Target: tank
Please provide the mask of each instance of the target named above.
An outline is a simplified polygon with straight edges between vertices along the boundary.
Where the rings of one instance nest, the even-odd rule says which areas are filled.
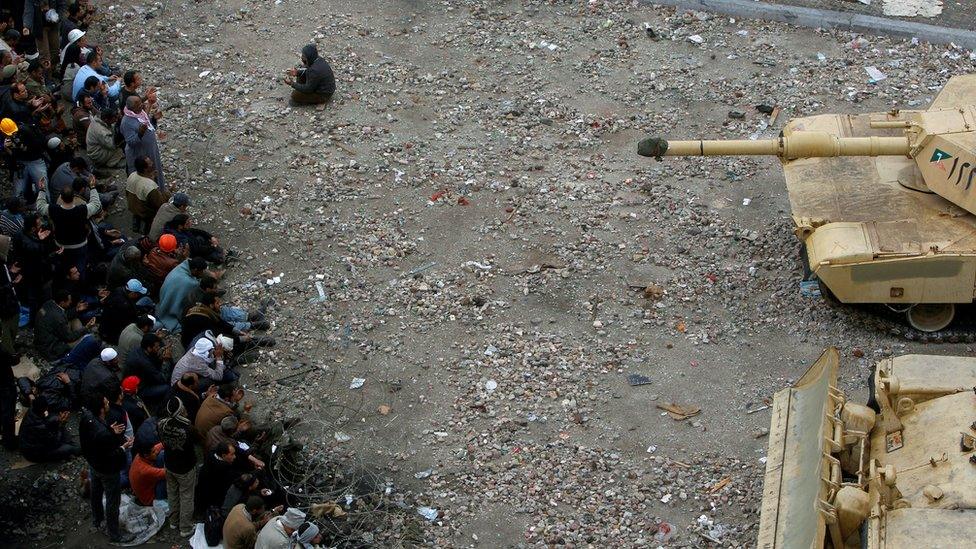
[[[889,358],[877,364],[872,376],[869,406],[849,402],[836,385],[839,356],[834,348],[828,349],[795,385],[774,395],[757,546],[761,548],[856,548],[879,549],[968,546],[976,536],[976,468],[974,450],[976,430],[971,425],[976,404],[976,358],[912,355]]]
[[[976,289],[976,75],[951,77],[927,110],[902,110],[865,114],[826,114],[789,120],[777,139],[717,141],[713,140],[673,141],[651,137],[639,142],[638,154],[660,160],[672,156],[762,155],[780,158],[805,271],[805,280],[827,298],[843,303],[884,304],[898,312],[904,312],[911,326],[926,332],[941,330],[953,321],[957,304],[972,303]]]

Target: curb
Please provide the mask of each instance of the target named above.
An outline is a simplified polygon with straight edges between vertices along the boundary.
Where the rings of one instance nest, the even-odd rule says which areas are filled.
[[[976,50],[976,32],[972,31],[867,15],[784,5],[745,0],[641,0],[642,4],[671,6],[678,8],[718,13],[743,17],[778,21],[804,27],[839,29],[871,34],[883,33],[906,38],[913,38],[937,44],[952,44],[972,50]]]

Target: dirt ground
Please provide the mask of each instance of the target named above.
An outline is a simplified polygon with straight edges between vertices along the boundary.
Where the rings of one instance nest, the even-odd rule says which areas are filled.
[[[855,48],[850,35],[692,14],[622,2],[392,1],[167,1],[148,7],[127,0],[105,9],[123,24],[97,31],[116,64],[142,68],[166,106],[164,167],[175,185],[193,196],[192,214],[245,258],[227,274],[232,298],[250,307],[270,296],[277,346],[242,371],[253,398],[265,412],[309,419],[302,434],[328,446],[342,432],[360,463],[378,470],[405,497],[407,513],[422,526],[422,544],[449,547],[598,546],[739,547],[755,543],[769,412],[748,413],[798,378],[828,345],[838,346],[844,357],[840,384],[856,400],[864,399],[866,374],[880,357],[910,352],[971,355],[969,343],[922,343],[905,337],[901,320],[872,308],[836,307],[800,295],[798,258],[782,176],[774,159],[671,159],[661,164],[635,155],[636,141],[650,134],[687,137],[773,136],[790,116],[925,105],[948,76],[973,70],[969,53],[870,36]],[[338,94],[326,108],[289,109],[281,75],[311,39],[336,70]],[[26,545],[98,546],[99,538],[87,537],[87,509],[75,498],[65,496],[62,518]],[[76,463],[53,469],[31,468],[3,479],[63,474],[60,484],[70,494]],[[654,406],[670,402],[701,407],[700,416],[675,422]],[[362,545],[411,546],[395,529]],[[779,105],[784,111],[770,128],[757,104]],[[863,66],[882,67],[889,79],[869,84]],[[640,289],[654,283],[665,291],[658,300],[645,299]],[[416,504],[439,510],[434,522],[417,515]],[[649,385],[629,386],[632,372],[651,378]],[[669,540],[657,533],[661,521],[675,526]],[[284,385],[274,379],[314,368]],[[366,378],[362,389],[348,389],[353,378]],[[180,543],[165,533],[161,545]]]

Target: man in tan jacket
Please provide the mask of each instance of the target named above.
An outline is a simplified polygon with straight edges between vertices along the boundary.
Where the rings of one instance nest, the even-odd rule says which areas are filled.
[[[272,515],[265,512],[265,505],[263,499],[258,496],[251,496],[246,503],[238,504],[231,509],[224,523],[222,545],[227,549],[254,549],[258,530],[262,528]],[[276,509],[279,513],[281,509]]]

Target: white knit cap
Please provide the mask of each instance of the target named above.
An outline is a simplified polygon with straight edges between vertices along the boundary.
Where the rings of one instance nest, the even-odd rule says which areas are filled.
[[[282,525],[286,526],[293,529],[297,529],[306,519],[306,514],[302,511],[296,508],[288,508],[284,514],[279,519]]]
[[[101,350],[100,357],[103,362],[108,362],[116,358],[117,358],[118,354],[116,350],[110,347]]]

